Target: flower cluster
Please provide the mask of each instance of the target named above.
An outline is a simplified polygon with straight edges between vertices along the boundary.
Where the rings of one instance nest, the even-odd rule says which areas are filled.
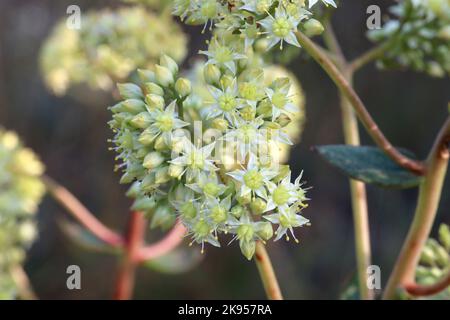
[[[201,244],[203,250],[205,242],[220,247],[219,234],[231,234],[232,240],[238,240],[243,255],[250,260],[254,254],[257,240],[265,243],[268,239],[295,238],[294,228],[309,225],[309,221],[298,213],[307,206],[306,190],[300,177],[293,179],[289,166],[280,163],[280,147],[292,145],[296,132],[288,125],[299,127],[303,118],[303,98],[299,86],[293,85],[289,73],[266,65],[261,52],[286,42],[298,46],[295,34],[300,23],[313,21],[303,1],[175,1],[174,12],[189,23],[216,26],[207,50],[199,52],[208,60],[184,78],[180,76],[177,63],[166,55],[162,56],[159,64],[150,70],[139,70],[140,85],[130,83],[118,85],[123,100],[111,108],[113,115],[110,125],[115,133],[113,141],[123,173],[121,183],[133,183],[128,194],[136,199],[132,207],[151,215],[151,226],[167,228],[174,223],[176,216],[186,226],[194,242]],[[310,1],[309,6],[314,5],[316,1]],[[323,3],[334,4],[332,0]]]
[[[36,223],[34,217],[41,199],[44,193],[45,189],[38,177],[43,173],[44,167],[31,150],[23,148],[16,134],[11,132],[0,129],[0,298],[12,298],[15,294],[15,287],[10,275],[10,269],[23,262],[26,250],[36,236]]]
[[[60,95],[64,94],[71,85],[83,83],[95,89],[110,90],[116,81],[124,81],[133,76],[136,69],[152,66],[163,52],[171,55],[175,60],[180,61],[185,57],[187,51],[186,44],[187,40],[185,35],[169,14],[154,15],[141,7],[124,7],[114,11],[106,10],[88,12],[83,14],[80,30],[67,28],[65,18],[55,27],[51,35],[44,44],[40,54],[40,64],[46,84],[54,93]]]
[[[416,280],[419,284],[426,285],[430,285],[435,283],[443,276],[450,272],[450,229],[448,225],[442,224],[439,229],[439,242],[434,239],[429,239],[423,249],[420,261],[420,265],[416,268]],[[447,289],[432,297],[432,299],[450,299],[450,288]]]
[[[215,27],[219,37],[228,45],[243,39],[246,49],[257,40],[264,38],[266,48],[269,49],[277,45],[281,48],[285,42],[295,46],[300,47],[295,34],[299,27],[303,28],[309,35],[321,34],[323,27],[319,21],[311,17],[312,13],[308,10],[316,4],[319,0],[309,0],[309,7],[304,0],[239,0],[231,1],[209,0],[174,0],[174,14],[179,16],[189,24],[204,24],[205,28],[209,25]],[[333,0],[321,0],[326,5],[337,6]]]
[[[368,35],[371,40],[378,42],[387,42],[387,51],[379,61],[379,66],[384,68],[397,67],[409,68],[415,71],[421,72],[425,72],[434,77],[443,77],[450,72],[450,0],[406,0],[400,2],[391,8],[394,17],[386,23],[382,29],[370,31]]]

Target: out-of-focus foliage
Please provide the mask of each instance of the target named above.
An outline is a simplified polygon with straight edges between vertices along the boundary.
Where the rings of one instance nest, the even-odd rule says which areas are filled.
[[[26,250],[35,238],[37,233],[34,214],[46,189],[38,177],[44,172],[44,167],[31,150],[23,147],[16,133],[0,129],[0,299],[12,298],[16,295],[14,283],[10,274],[11,268],[22,263],[25,257]]]
[[[380,149],[376,147],[366,146],[332,145],[322,146],[316,148],[319,154],[329,163],[340,170],[345,174],[354,179],[362,181],[368,184],[373,184],[387,188],[408,188],[417,187],[421,181],[421,177],[414,174],[399,165],[393,161]],[[404,154],[412,158],[416,158],[414,154],[405,150],[399,150]]]
[[[173,0],[123,0],[121,1],[125,3],[138,4],[143,5],[153,9],[156,10],[160,11],[165,9],[169,7],[173,2]]]
[[[393,68],[398,67],[409,68],[415,71],[421,72],[425,72],[434,77],[442,77],[450,73],[450,0],[405,0],[392,7],[390,12],[395,16],[387,22],[382,29],[370,31],[368,35],[370,39],[376,42],[387,42],[388,49],[383,56],[378,62],[382,68]]]
[[[80,30],[67,28],[65,18],[56,25],[51,35],[46,41],[42,48],[40,56],[40,65],[47,85],[56,95],[63,95],[72,84],[86,83],[94,89],[111,90],[114,82],[127,80],[137,68],[152,68],[163,51],[179,62],[184,58],[187,52],[186,45],[187,39],[181,29],[174,21],[168,12],[157,15],[147,11],[141,7],[125,7],[113,11],[106,9],[98,11],[93,11],[83,14]]]
[[[448,225],[442,224],[439,229],[439,241],[430,238],[427,242],[423,250],[419,265],[416,270],[416,280],[418,284],[427,285],[434,284],[443,276],[444,276],[450,272],[450,229]],[[435,295],[428,298],[429,299],[443,299],[450,300],[450,286],[447,289]]]

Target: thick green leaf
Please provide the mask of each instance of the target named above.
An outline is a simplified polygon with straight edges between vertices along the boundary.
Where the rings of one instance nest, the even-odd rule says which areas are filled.
[[[203,257],[198,248],[184,247],[180,247],[165,255],[158,258],[147,261],[143,264],[147,267],[151,269],[162,273],[173,274],[181,273],[186,272],[190,270],[200,263]]]
[[[418,186],[421,180],[421,178],[396,164],[378,148],[367,146],[329,145],[315,148],[320,155],[328,162],[342,171],[348,176],[354,179],[362,181],[369,184],[373,184],[387,188],[409,188]],[[399,151],[411,158],[416,158],[409,151],[401,150]]]

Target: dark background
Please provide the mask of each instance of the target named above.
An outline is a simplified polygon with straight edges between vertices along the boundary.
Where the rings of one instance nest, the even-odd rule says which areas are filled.
[[[108,94],[80,89],[63,98],[52,96],[44,87],[37,64],[40,46],[58,19],[64,17],[68,5],[77,4],[84,11],[94,7],[117,6],[119,1],[50,1],[0,0],[0,125],[17,131],[30,147],[38,153],[47,167],[47,173],[67,187],[106,224],[117,230],[124,230],[130,202],[124,195],[125,187],[118,185],[119,176],[113,172],[114,154],[108,150],[107,140],[112,135],[106,124],[111,114],[105,108],[114,102]],[[302,142],[293,149],[291,164],[296,175],[303,169],[310,186],[310,206],[304,213],[312,222],[312,226],[297,231],[301,241],[299,245],[284,242],[270,243],[268,247],[284,293],[287,299],[336,299],[353,277],[355,269],[352,218],[347,179],[318,158],[310,149],[314,145],[343,143],[337,91],[325,74],[314,62],[298,58],[289,64],[302,83],[307,97],[307,120]],[[424,75],[401,71],[379,72],[371,65],[359,72],[356,78],[356,89],[381,128],[394,144],[408,148],[424,159],[446,115],[450,89],[449,79],[433,79]],[[26,264],[26,269],[39,296],[46,299],[110,299],[118,260],[113,256],[86,251],[67,239],[57,224],[58,217],[68,215],[47,196],[41,206],[39,214],[40,238],[33,246]],[[208,248],[202,262],[188,273],[170,275],[143,268],[139,270],[135,297],[142,299],[160,298],[199,299],[242,299],[265,298],[254,263],[246,261],[234,243],[220,249]],[[412,217],[417,190],[388,190],[368,186],[373,262],[381,267],[383,284],[386,281]],[[347,57],[353,58],[372,46],[365,38],[365,10],[369,4],[379,4],[384,10],[393,1],[347,0],[336,13],[333,23]],[[82,291],[66,290],[66,266],[76,264],[82,268]],[[450,223],[449,177],[447,179],[435,228],[442,222]],[[189,27],[192,55],[205,47],[199,28]],[[161,236],[158,232],[151,232],[149,242]],[[363,144],[373,144],[367,135],[363,134]]]

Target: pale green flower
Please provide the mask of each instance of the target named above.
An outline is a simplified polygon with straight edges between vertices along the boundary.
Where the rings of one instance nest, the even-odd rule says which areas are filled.
[[[245,196],[249,194],[258,196],[265,199],[267,198],[267,186],[270,180],[278,174],[275,172],[265,168],[261,168],[258,164],[258,160],[254,154],[250,153],[249,160],[247,164],[245,169],[241,170],[237,170],[226,174],[228,175],[241,184],[239,191],[239,196]]]
[[[150,134],[155,138],[161,136],[166,144],[169,145],[172,143],[172,135],[174,130],[182,128],[189,125],[189,123],[183,121],[177,117],[176,108],[176,103],[177,102],[173,101],[163,110],[156,109],[150,112],[150,116],[151,124],[147,129]]]
[[[170,161],[170,163],[181,166],[185,167],[183,174],[186,174],[186,178],[187,182],[191,182],[202,174],[213,172],[217,169],[212,158],[211,159],[211,154],[215,147],[215,143],[212,143],[203,147],[199,148],[192,144],[189,140],[185,138],[183,148],[182,155]]]
[[[297,39],[295,33],[297,31],[297,27],[300,21],[299,19],[295,17],[289,16],[283,8],[280,7],[275,10],[275,16],[270,15],[264,19],[258,22],[258,23],[262,25],[267,35],[269,41],[268,46],[268,50],[280,42],[280,48],[284,47],[283,46],[283,42],[285,41],[290,44],[295,46],[300,47]]]
[[[305,225],[309,225],[309,220],[296,213],[297,209],[296,207],[292,207],[285,213],[278,213],[269,215],[265,215],[264,218],[272,223],[279,225],[277,230],[275,232],[276,236],[274,241],[280,240],[283,236],[286,236],[286,240],[289,241],[289,236],[287,235],[287,231],[290,231],[291,235],[297,243],[298,241],[295,235],[293,228],[300,227]]]
[[[231,48],[224,44],[219,44],[217,40],[213,40],[213,42],[209,47],[208,51],[200,51],[200,53],[205,55],[209,58],[207,64],[214,64],[225,70],[230,70],[234,75],[236,72],[236,61],[247,58],[245,55],[235,52]]]

